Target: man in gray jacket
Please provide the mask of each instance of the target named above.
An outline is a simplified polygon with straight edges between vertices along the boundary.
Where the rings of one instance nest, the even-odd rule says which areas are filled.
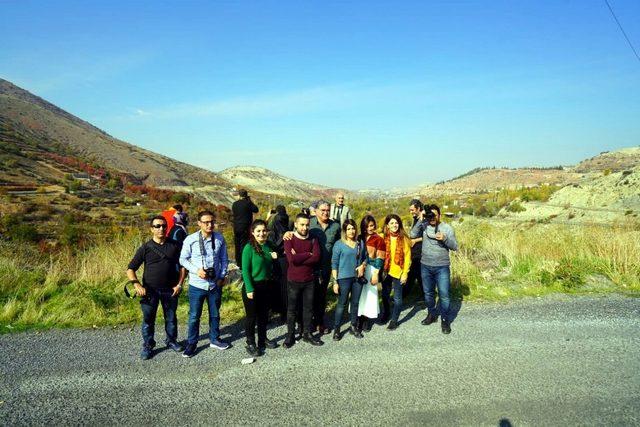
[[[345,198],[344,193],[340,192],[336,194],[336,203],[330,205],[330,219],[338,223],[338,225],[340,228],[346,219],[352,219],[352,213],[350,207],[345,205],[344,202]]]
[[[427,317],[422,321],[422,325],[429,325],[437,321],[435,290],[437,286],[441,319],[441,327],[444,334],[451,333],[449,313],[450,301],[450,263],[449,250],[458,250],[458,245],[453,228],[449,224],[440,222],[440,210],[437,205],[433,204],[425,207],[424,211],[420,214],[420,220],[411,228],[410,238],[415,239],[422,237],[421,273],[424,295],[428,313]]]

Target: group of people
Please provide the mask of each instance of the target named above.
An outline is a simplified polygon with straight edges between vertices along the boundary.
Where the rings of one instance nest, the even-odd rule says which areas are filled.
[[[392,331],[398,328],[403,299],[413,282],[421,283],[428,313],[422,324],[429,325],[441,318],[441,329],[444,334],[451,333],[449,308],[450,270],[449,250],[457,250],[458,246],[453,228],[440,220],[440,208],[435,205],[424,205],[415,198],[408,207],[414,221],[408,233],[399,214],[387,215],[379,235],[376,219],[371,215],[365,215],[358,224],[352,217],[352,211],[344,203],[344,193],[337,194],[335,203],[320,201],[298,213],[291,224],[284,206],[278,206],[269,220],[253,219],[258,209],[243,189],[232,206],[236,262],[242,273],[242,298],[245,310],[246,351],[254,358],[279,345],[266,337],[270,309],[280,313],[287,326],[283,347],[290,348],[298,339],[315,346],[323,345],[321,337],[333,328],[333,341],[341,341],[344,310],[349,310],[349,333],[360,339],[376,320]],[[186,235],[187,216],[180,210],[177,225],[185,230],[176,239],[174,229],[167,231],[168,222],[164,216],[156,216],[150,221],[152,238],[139,248],[128,266],[127,275],[141,301],[143,346],[140,358],[147,359],[153,355],[155,319],[158,307],[162,304],[165,320],[166,346],[191,358],[196,352],[200,321],[205,300],[208,306],[210,346],[223,351],[230,346],[220,338],[221,290],[225,283],[229,262],[225,238],[215,230],[215,215],[207,210],[198,213],[198,231]],[[177,301],[187,274],[189,278],[188,338],[184,349],[177,341]],[[338,295],[334,319],[330,323],[325,320],[328,288]],[[145,267],[142,283],[138,280],[136,272],[143,263]]]

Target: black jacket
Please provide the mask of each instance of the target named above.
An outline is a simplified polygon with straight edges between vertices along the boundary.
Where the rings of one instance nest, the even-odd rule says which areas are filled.
[[[253,214],[258,212],[258,208],[248,197],[239,200],[233,203],[232,206],[233,220],[234,232],[244,233],[249,229],[253,219]]]

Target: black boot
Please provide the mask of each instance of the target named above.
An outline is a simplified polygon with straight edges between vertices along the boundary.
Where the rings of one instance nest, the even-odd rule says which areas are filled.
[[[283,347],[286,349],[290,348],[294,345],[296,341],[294,335],[295,334],[287,334],[287,335],[283,343]]]
[[[303,341],[310,344],[314,346],[320,346],[324,344],[323,342],[314,336],[310,333],[307,332],[303,334],[302,341]]]
[[[441,322],[441,327],[443,335],[444,334],[450,334],[451,332],[450,323],[446,320],[443,319]]]
[[[364,316],[362,326],[362,331],[366,332],[370,332],[372,328],[372,320]]]
[[[341,335],[340,328],[339,326],[334,328],[333,339],[335,341],[340,341],[342,337]]]

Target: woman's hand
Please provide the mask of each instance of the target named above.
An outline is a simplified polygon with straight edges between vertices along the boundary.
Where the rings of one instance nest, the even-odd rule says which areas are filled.
[[[339,295],[339,287],[338,283],[334,283],[333,286],[333,290],[334,294]]]
[[[377,285],[379,282],[378,273],[376,272],[375,271],[373,275],[372,273],[372,276],[370,280],[370,284],[373,285]]]
[[[356,268],[357,275],[358,277],[362,277],[364,274],[365,266],[361,264],[360,266]]]

